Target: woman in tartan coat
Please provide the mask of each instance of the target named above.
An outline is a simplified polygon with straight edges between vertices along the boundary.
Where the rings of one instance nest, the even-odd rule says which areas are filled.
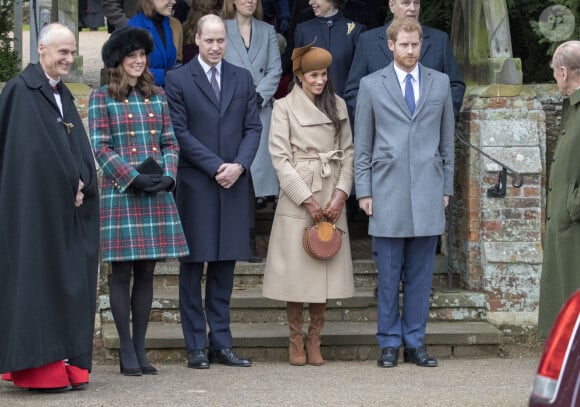
[[[102,260],[112,262],[112,275],[110,283],[110,303],[120,342],[120,361],[121,373],[128,375],[154,374],[158,371],[147,361],[144,344],[153,294],[153,273],[157,259],[183,256],[189,253],[171,190],[174,185],[179,150],[170,120],[168,109],[163,90],[155,86],[152,74],[148,70],[148,55],[154,47],[149,32],[139,28],[127,27],[115,31],[103,46],[102,56],[110,78],[109,84],[93,91],[90,98],[89,119],[90,133],[96,159],[103,172],[101,199],[101,246]],[[160,165],[159,174],[141,169],[141,174],[136,167],[148,158],[152,158]],[[129,328],[130,314],[132,314],[133,337]],[[132,293],[130,294],[131,273],[134,277]]]

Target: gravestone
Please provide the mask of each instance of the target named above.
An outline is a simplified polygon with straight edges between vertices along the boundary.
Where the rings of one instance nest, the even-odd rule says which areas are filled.
[[[34,63],[38,62],[37,41],[38,34],[42,28],[49,23],[58,22],[68,27],[74,33],[78,50],[79,46],[78,21],[78,1],[74,0],[40,0],[36,2],[30,2],[30,14],[31,18],[30,25],[30,61]],[[83,59],[81,55],[75,55],[73,66],[68,76],[63,79],[67,82],[83,82]]]

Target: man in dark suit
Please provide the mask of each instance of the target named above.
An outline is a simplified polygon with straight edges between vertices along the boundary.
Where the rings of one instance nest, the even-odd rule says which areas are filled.
[[[384,26],[370,30],[360,35],[346,85],[344,96],[351,114],[355,113],[356,102],[361,78],[387,66],[393,59],[393,54],[387,46],[386,30],[393,20],[391,20]],[[422,25],[423,35],[423,40],[419,62],[425,66],[447,74],[450,79],[455,116],[457,116],[461,107],[465,91],[465,87],[460,70],[456,62],[447,34],[439,30]],[[389,6],[395,20],[406,17],[414,18],[419,22],[420,0],[389,0]]]
[[[235,260],[248,259],[250,255],[249,228],[250,181],[248,172],[258,147],[262,128],[257,107],[256,93],[250,73],[223,60],[226,46],[226,31],[223,21],[215,15],[206,15],[199,20],[195,39],[200,53],[185,65],[167,73],[166,90],[174,129],[181,148],[176,189],[176,201],[191,254],[180,259],[180,316],[188,354],[188,366],[192,368],[208,368],[211,361],[232,366],[251,366],[251,362],[238,356],[232,349],[232,337],[229,324],[229,304],[233,286]],[[207,266],[205,302],[202,306],[201,283],[205,262]],[[206,339],[209,339],[209,358],[205,354]],[[209,335],[206,334],[206,322],[209,327]]]
[[[414,18],[401,18],[394,21],[388,28],[388,46],[394,54],[394,61],[385,68],[364,77],[361,81],[355,121],[355,184],[360,206],[369,217],[369,233],[372,237],[373,255],[377,264],[379,285],[377,308],[377,340],[383,352],[377,362],[380,367],[396,367],[400,345],[404,345],[404,361],[420,366],[435,367],[439,363],[426,352],[424,342],[437,239],[445,227],[445,208],[453,191],[454,155],[454,118],[450,84],[447,76],[418,62],[421,46],[422,28]],[[402,313],[399,308],[399,283],[402,278],[404,289]]]

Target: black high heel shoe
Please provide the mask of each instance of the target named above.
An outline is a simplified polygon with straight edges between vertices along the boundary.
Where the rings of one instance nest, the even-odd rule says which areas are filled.
[[[156,375],[158,374],[158,370],[154,367],[153,367],[148,361],[146,365],[141,365],[140,369],[141,367],[142,374],[147,375]]]
[[[123,363],[121,355],[119,353],[120,373],[126,376],[142,376],[143,374],[142,368],[124,368]]]

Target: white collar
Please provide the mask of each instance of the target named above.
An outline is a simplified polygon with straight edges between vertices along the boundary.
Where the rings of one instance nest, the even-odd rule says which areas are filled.
[[[198,60],[203,70],[206,75],[209,74],[210,70],[212,67],[208,64],[204,62],[201,58],[199,54],[198,55]],[[221,65],[222,63],[220,59],[220,62],[215,66],[217,70],[217,75],[219,76],[221,73]]]
[[[394,63],[393,62],[394,69],[399,82],[399,84],[403,85],[407,75],[408,74],[410,73],[416,83],[419,83],[419,64],[417,63],[413,70],[411,72],[407,72],[401,69]]]

